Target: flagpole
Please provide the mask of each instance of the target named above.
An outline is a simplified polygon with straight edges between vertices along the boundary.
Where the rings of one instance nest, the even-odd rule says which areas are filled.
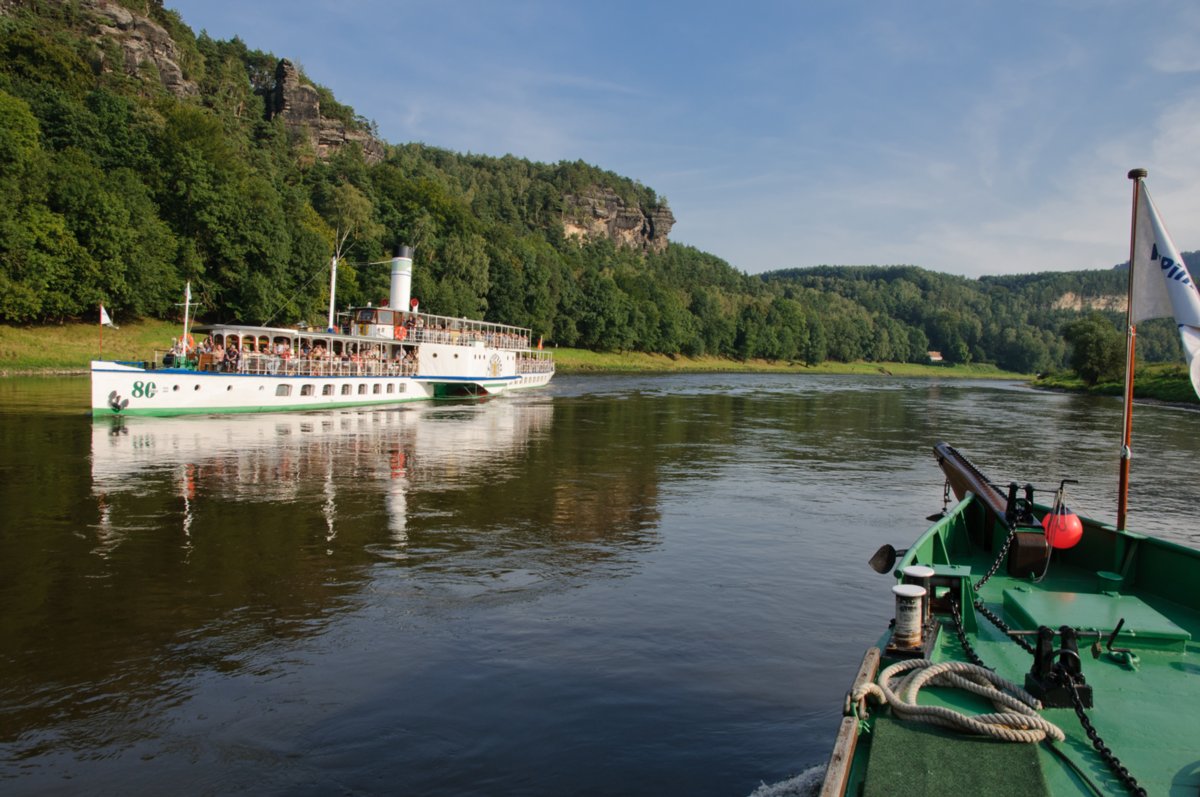
[[[189,314],[191,302],[190,279],[185,284],[185,300],[184,305],[185,311],[183,323],[183,333],[180,342],[180,347],[185,364],[189,356],[188,336]]]
[[[100,302],[99,309],[98,323],[99,329],[99,355],[97,359],[102,359],[103,351],[103,304]]]
[[[191,300],[190,285],[190,281],[188,281],[185,287],[185,304],[184,302],[185,311],[183,325],[183,337],[181,340],[181,344],[186,345],[186,338],[188,333],[189,313]]]
[[[1124,389],[1123,439],[1120,463],[1117,528],[1124,531],[1126,525],[1130,468],[1132,455],[1131,448],[1133,393],[1136,341],[1136,327],[1133,321],[1133,297],[1135,252],[1137,236],[1137,214],[1142,181],[1149,173],[1140,167],[1128,171],[1128,178],[1133,181],[1133,194],[1128,279],[1126,365]]]

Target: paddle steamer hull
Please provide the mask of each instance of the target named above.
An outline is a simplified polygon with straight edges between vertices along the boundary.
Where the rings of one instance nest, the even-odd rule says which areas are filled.
[[[165,416],[195,414],[302,411],[362,406],[383,406],[423,400],[483,397],[548,385],[554,372],[518,373],[496,376],[485,375],[356,373],[321,374],[319,369],[304,369],[305,373],[289,373],[286,364],[264,367],[262,373],[231,373],[171,368],[148,368],[141,365],[106,361],[91,362],[91,407],[93,415]]]

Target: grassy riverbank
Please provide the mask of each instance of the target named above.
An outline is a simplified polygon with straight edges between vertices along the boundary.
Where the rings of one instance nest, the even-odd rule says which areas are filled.
[[[930,376],[970,378],[1024,379],[1029,377],[1000,370],[989,365],[935,366],[900,363],[850,363],[828,362],[813,366],[794,363],[753,360],[745,362],[714,357],[673,357],[635,352],[601,353],[578,349],[554,349],[558,373],[727,373],[731,372],[835,374],[861,374],[895,376]],[[90,360],[100,356],[100,333],[96,324],[65,324],[54,326],[32,327],[0,326],[0,374],[85,373]],[[180,324],[172,322],[138,321],[103,330],[103,359],[145,360],[154,349],[168,350],[172,338],[180,333]]]
[[[844,363],[829,361],[811,367],[797,362],[772,362],[761,360],[740,361],[714,357],[670,357],[665,355],[634,352],[616,353],[601,353],[584,350],[563,348],[555,350],[556,367],[559,373],[716,373],[743,372],[766,373],[850,374],[898,376],[934,376],[968,378],[1024,379],[1028,376],[1002,371],[992,365],[935,366],[906,363]]]
[[[1189,378],[1186,366],[1179,364],[1167,364],[1157,363],[1138,367],[1134,381],[1134,398],[1184,404],[1200,405]],[[1072,392],[1088,393],[1096,395],[1121,396],[1124,389],[1123,380],[1102,382],[1090,387],[1073,373],[1057,373],[1040,377],[1032,383],[1034,387]]]
[[[100,358],[100,330],[97,324],[65,324],[61,325],[30,327],[0,325],[0,375],[39,373],[86,373],[90,360]],[[118,328],[106,327],[103,331],[103,359],[146,360],[155,349],[168,350],[172,339],[181,333],[181,324],[158,321],[141,321],[123,324]]]

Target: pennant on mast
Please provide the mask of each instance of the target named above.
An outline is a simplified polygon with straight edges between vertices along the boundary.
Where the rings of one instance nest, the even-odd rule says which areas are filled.
[[[1189,366],[1190,380],[1196,393],[1200,397],[1200,292],[1177,248],[1165,227],[1143,183],[1139,192],[1131,266],[1130,293],[1130,323],[1137,324],[1144,320],[1163,317],[1175,318]]]
[[[1147,170],[1138,168],[1130,171],[1127,176],[1133,181],[1134,200],[1132,212],[1130,246],[1123,432],[1118,491],[1117,529],[1126,529],[1130,473],[1134,371],[1137,323],[1143,320],[1171,316],[1177,323],[1189,367],[1189,375],[1194,391],[1200,397],[1200,293],[1174,243],[1171,239],[1144,185]]]

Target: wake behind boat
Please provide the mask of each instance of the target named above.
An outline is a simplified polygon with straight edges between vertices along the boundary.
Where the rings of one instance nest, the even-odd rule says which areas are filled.
[[[200,324],[189,330],[186,318],[191,296],[185,301],[184,333],[174,351],[155,353],[152,361],[138,363],[97,360],[91,362],[91,406],[93,415],[166,415],[307,410],[397,403],[444,398],[472,398],[547,385],[555,372],[552,354],[533,344],[530,329],[488,322],[424,314],[411,297],[412,249],[399,246],[391,267],[391,291],[387,305],[351,308],[335,327],[332,296],[329,325],[325,330],[230,324]],[[194,333],[208,335],[198,347]]]

